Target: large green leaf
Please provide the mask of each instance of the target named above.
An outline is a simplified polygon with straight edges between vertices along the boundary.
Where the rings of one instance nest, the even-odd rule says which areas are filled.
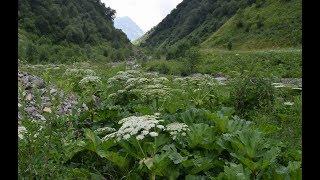
[[[125,150],[126,153],[131,154],[129,155],[137,159],[143,159],[144,157],[140,150],[135,148],[135,146],[132,146],[129,142],[125,141],[120,141],[119,143],[121,147]]]
[[[101,142],[100,138],[91,130],[89,129],[85,129],[84,132],[86,139],[87,139],[86,144],[86,148],[90,150],[95,152],[100,144]]]
[[[206,156],[194,155],[194,157],[191,161],[192,161],[192,167],[189,172],[192,175],[194,175],[202,171],[206,171],[216,166],[217,164],[216,159],[213,157]],[[188,164],[184,164],[185,168]],[[190,163],[190,161],[188,162]]]
[[[161,176],[165,176],[170,168],[171,161],[168,157],[167,153],[163,153],[159,154],[156,154],[153,161],[153,165],[152,170],[156,175]]]
[[[177,150],[173,144],[169,144],[171,145],[166,145],[161,149],[164,151],[168,154],[168,157],[172,160],[174,164],[178,164],[188,159],[186,158],[188,157],[182,157],[177,151]]]
[[[230,163],[229,166],[225,166],[224,168],[224,172],[220,173],[218,177],[213,179],[222,180],[250,180],[250,171],[246,169],[245,170],[241,164],[238,164]]]
[[[214,128],[213,128],[206,124],[200,123],[202,124],[195,124],[189,127],[190,131],[187,134],[187,138],[188,146],[191,148],[201,147],[207,149],[213,149],[215,148],[215,144],[216,136]]]
[[[112,162],[121,168],[123,168],[127,167],[128,163],[128,160],[125,158],[121,156],[117,153],[116,152],[106,151],[101,150],[96,153],[101,157],[105,158]]]

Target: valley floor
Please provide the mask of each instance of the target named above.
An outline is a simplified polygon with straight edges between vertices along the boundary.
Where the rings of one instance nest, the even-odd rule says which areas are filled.
[[[244,162],[244,158],[251,155],[268,163],[268,167],[285,168],[301,161],[301,133],[302,89],[301,78],[297,78],[298,72],[293,77],[267,78],[240,76],[233,76],[226,71],[221,75],[202,74],[198,73],[183,77],[178,74],[160,74],[149,70],[145,64],[141,65],[135,62],[113,64],[84,62],[67,65],[37,65],[19,64],[19,177],[67,177],[74,176],[91,177],[96,176],[102,179],[112,175],[112,179],[120,179],[125,176],[136,176],[142,178],[150,176],[170,177],[159,169],[155,170],[161,161],[158,156],[169,157],[174,163],[167,162],[166,168],[172,168],[177,176],[229,177],[226,170],[233,167],[226,162],[234,163],[249,177],[256,174],[254,168],[260,168],[261,176],[292,176],[297,169],[288,170],[286,175],[274,169],[265,170],[255,159],[246,159],[256,164],[254,167]],[[154,132],[138,135],[138,131],[129,135],[119,136],[121,128],[132,125],[123,123],[127,121],[133,123],[149,122],[160,123],[155,127],[164,127],[164,130],[154,129]],[[140,161],[146,165],[141,169],[133,168],[130,172],[122,170],[130,164],[135,165]],[[164,144],[154,145],[155,151],[149,152],[147,144],[154,143],[152,138]],[[202,164],[207,168],[200,168],[190,162],[200,161],[196,158],[204,158]],[[136,152],[135,138],[140,139],[142,151]],[[170,146],[177,159],[173,159],[165,154]],[[108,140],[111,132],[118,138],[115,142]],[[184,129],[168,131],[173,125]],[[145,158],[151,158],[155,166],[148,164]],[[229,134],[237,139],[228,139],[222,134]],[[218,157],[211,157],[210,152],[219,153]],[[266,160],[270,154],[276,161]],[[249,155],[250,151],[268,154],[255,154]],[[231,153],[227,156],[223,155],[222,150]],[[213,57],[215,52],[208,53],[207,57]],[[212,163],[219,158],[220,164]],[[231,56],[228,51],[226,56],[219,54],[224,57]],[[244,53],[247,58],[249,52],[237,52]],[[281,55],[274,58],[284,57],[281,50]],[[184,136],[175,136],[181,132]],[[223,143],[232,143],[230,147]],[[188,167],[182,164],[191,163]],[[215,172],[216,167],[221,170]],[[234,149],[235,144],[239,149]],[[254,57],[258,56],[256,51]],[[251,51],[249,56],[253,56]]]

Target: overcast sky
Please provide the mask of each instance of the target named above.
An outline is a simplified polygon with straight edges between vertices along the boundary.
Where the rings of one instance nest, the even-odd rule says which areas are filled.
[[[142,30],[146,32],[156,25],[172,11],[182,0],[101,0],[107,7],[109,6],[113,9],[115,9],[117,13],[117,17],[129,16]]]

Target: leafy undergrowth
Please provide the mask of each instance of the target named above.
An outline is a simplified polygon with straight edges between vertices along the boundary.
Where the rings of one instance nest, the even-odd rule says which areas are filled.
[[[179,75],[186,75],[194,73],[216,74],[221,73],[234,77],[243,74],[253,74],[271,78],[302,78],[302,54],[301,49],[288,49],[270,50],[248,51],[230,51],[214,49],[201,49],[198,62],[191,62],[195,64],[194,70],[190,70],[190,63],[187,63],[188,57],[174,60],[153,60],[145,62],[142,67],[149,71],[158,71],[164,74]]]
[[[220,82],[208,75],[198,75],[183,77],[166,76],[141,70],[126,70],[124,64],[113,67],[109,65],[77,63],[70,65],[60,65],[56,67],[21,65],[20,69],[41,77],[47,82],[57,84],[61,88],[77,94],[82,102],[88,105],[88,109],[80,113],[76,113],[66,116],[57,116],[54,108],[45,114],[46,121],[35,121],[24,115],[19,123],[22,127],[19,136],[19,162],[18,169],[20,178],[87,179],[301,179],[301,109],[301,93],[299,89],[282,86],[274,86],[267,80],[257,77],[244,77],[240,79],[235,79],[225,84]],[[245,91],[246,95],[239,96]],[[24,111],[20,107],[19,112]]]

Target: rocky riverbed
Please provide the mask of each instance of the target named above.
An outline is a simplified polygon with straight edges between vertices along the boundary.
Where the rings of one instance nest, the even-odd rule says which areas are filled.
[[[18,113],[18,117],[19,125],[18,130],[22,132],[25,128],[20,125],[20,120],[26,118],[35,121],[46,121],[46,114],[50,113],[54,113],[54,115],[59,116],[69,115],[73,113],[78,113],[88,108],[85,104],[80,104],[76,95],[72,94],[68,94],[61,90],[60,90],[55,86],[47,83],[41,78],[28,73],[18,71],[18,92],[19,90],[18,99],[18,106],[19,110]]]

